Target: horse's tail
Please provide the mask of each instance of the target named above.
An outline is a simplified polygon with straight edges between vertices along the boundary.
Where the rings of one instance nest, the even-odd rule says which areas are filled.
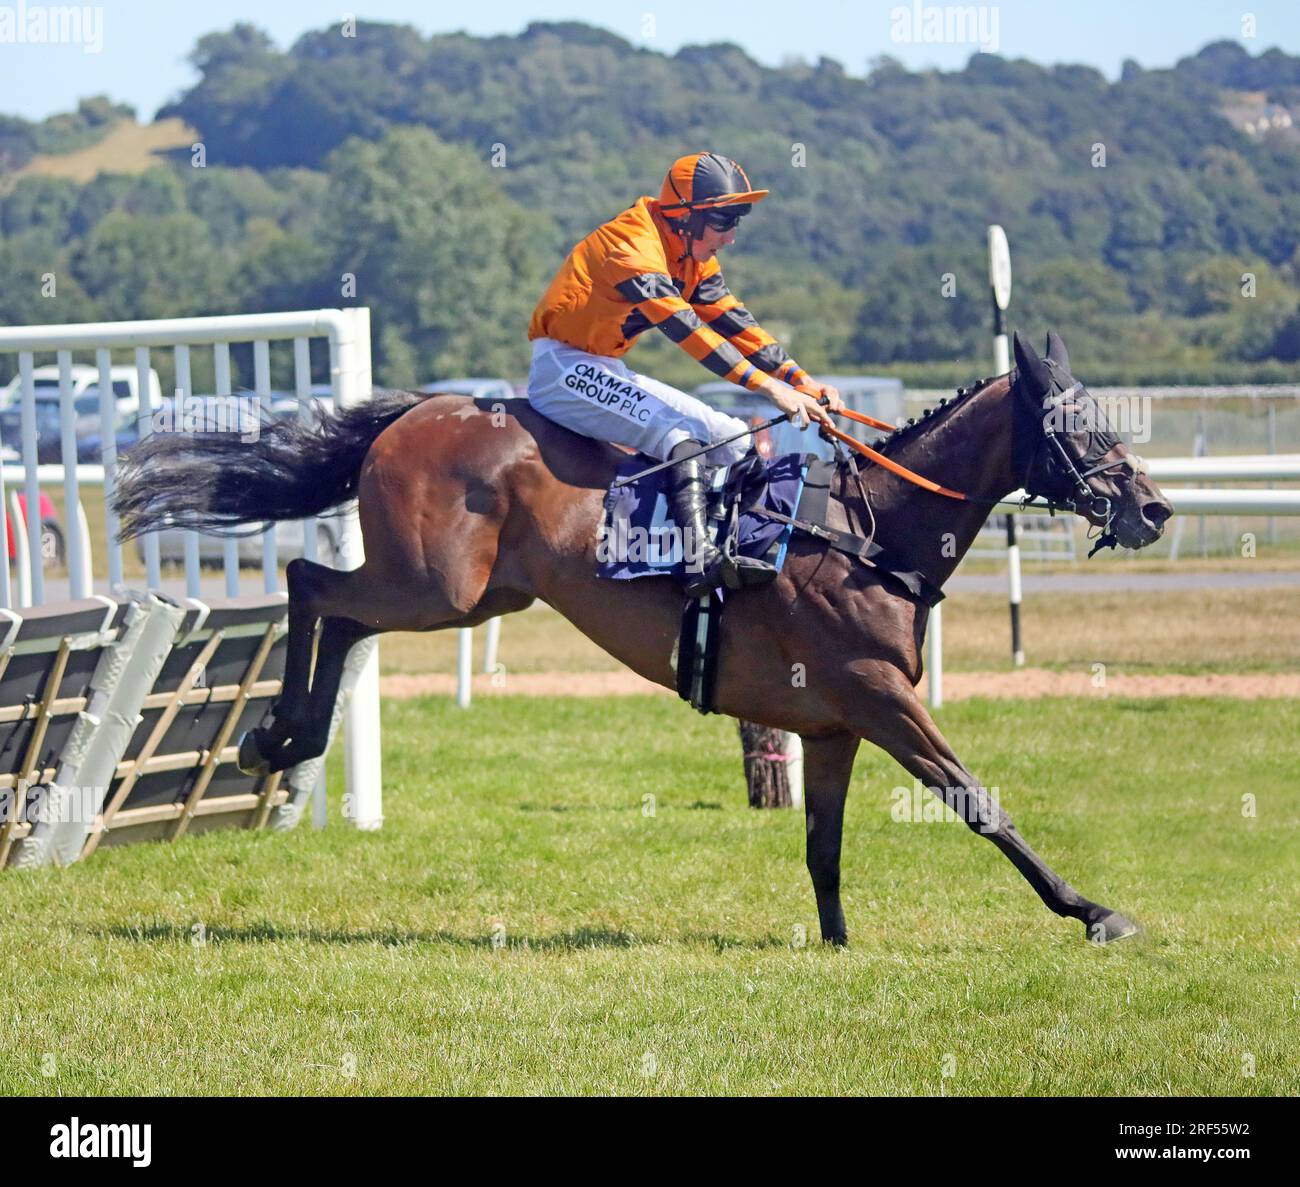
[[[218,535],[251,535],[274,521],[301,519],[328,511],[356,496],[362,462],[371,445],[386,427],[428,397],[410,392],[385,392],[362,404],[334,412],[318,409],[318,414],[305,423],[296,417],[262,418],[252,442],[247,431],[152,432],[125,454],[113,501],[123,541],[158,528],[191,528]]]

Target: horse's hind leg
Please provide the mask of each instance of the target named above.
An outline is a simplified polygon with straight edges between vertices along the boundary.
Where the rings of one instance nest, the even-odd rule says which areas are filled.
[[[349,619],[331,615],[323,619],[316,647],[316,659],[307,696],[293,703],[292,716],[282,714],[278,702],[272,727],[254,730],[240,742],[240,764],[249,774],[283,770],[324,753],[328,743],[334,708],[348,654],[354,644],[379,632]]]
[[[301,759],[295,757],[292,762],[282,761],[291,742],[296,742],[306,735],[314,721],[311,693],[314,654],[317,650],[316,629],[320,619],[319,602],[322,593],[342,575],[339,571],[300,558],[291,561],[286,568],[288,591],[288,626],[284,672],[280,694],[274,704],[272,722],[245,735],[239,742],[239,765],[246,773],[260,774],[283,769]],[[322,631],[322,645],[328,632]]]
[[[906,679],[895,667],[875,664],[854,683],[857,694],[852,717],[862,737],[880,746],[966,821],[971,830],[986,836],[1012,863],[1054,913],[1083,921],[1090,940],[1101,944],[1136,933],[1137,927],[1122,915],[1085,898],[1047,865],[1022,837],[1006,812],[959,760]]]
[[[441,588],[378,574],[369,564],[344,572],[297,558],[286,569],[289,597],[289,625],[284,679],[270,725],[250,731],[240,742],[239,766],[249,774],[281,770],[319,755],[325,749],[335,701],[348,652],[360,640],[391,629],[420,631],[475,625],[489,617],[522,609],[532,601],[531,595],[504,589],[485,591],[486,581],[461,572],[454,599]],[[317,622],[323,623],[317,639]]]
[[[365,568],[343,571],[298,557],[287,564],[288,618],[285,665],[280,694],[274,703],[271,723],[248,732],[239,742],[239,767],[247,773],[260,774],[283,769],[322,753],[324,749],[338,685],[349,648],[356,642],[378,632],[406,625],[384,606],[385,595],[393,592],[390,584],[368,578]]]

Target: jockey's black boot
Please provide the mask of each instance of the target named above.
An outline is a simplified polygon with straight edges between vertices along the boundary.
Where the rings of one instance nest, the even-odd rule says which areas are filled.
[[[734,564],[715,546],[707,528],[707,497],[704,459],[700,456],[677,460],[679,455],[696,452],[703,448],[705,443],[689,440],[676,445],[667,459],[675,462],[669,472],[668,497],[674,519],[684,536],[684,554],[686,558],[685,592],[689,597],[700,598],[710,593],[722,584],[735,589],[738,585]]]

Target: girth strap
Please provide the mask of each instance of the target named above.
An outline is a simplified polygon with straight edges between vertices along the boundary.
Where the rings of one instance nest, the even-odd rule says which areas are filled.
[[[930,606],[937,604],[947,596],[923,575],[875,543],[859,536],[759,507],[749,507],[749,512],[785,523],[826,542],[827,546],[852,557],[881,571],[901,583],[910,595]]]

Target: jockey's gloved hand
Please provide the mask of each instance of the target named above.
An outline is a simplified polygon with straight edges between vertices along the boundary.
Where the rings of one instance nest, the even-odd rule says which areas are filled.
[[[789,419],[790,423],[801,430],[815,421],[828,427],[835,427],[827,408],[821,405],[816,398],[773,378],[769,378],[760,389]]]
[[[820,383],[815,380],[810,379],[796,385],[796,390],[816,398],[832,413],[842,412],[845,406],[838,390],[833,385]]]

